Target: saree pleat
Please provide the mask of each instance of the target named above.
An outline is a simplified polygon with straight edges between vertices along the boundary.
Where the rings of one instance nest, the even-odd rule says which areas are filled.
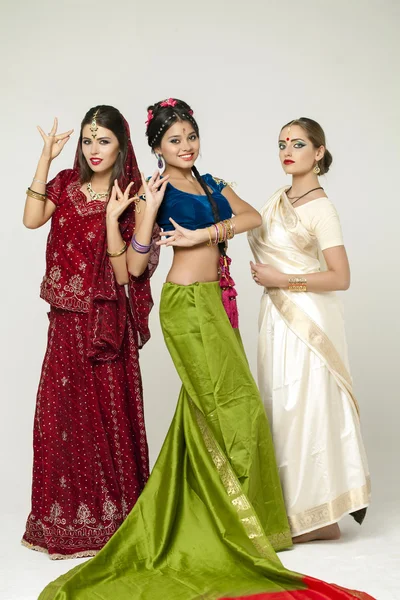
[[[308,595],[311,587],[302,576],[284,569],[274,550],[289,547],[291,542],[268,424],[258,392],[250,372],[238,332],[232,329],[221,302],[221,292],[217,282],[185,286],[164,284],[160,311],[162,327],[166,342],[183,384],[173,420],[153,471],[143,493],[125,522],[99,554],[93,560],[77,567],[48,586],[40,596],[40,600],[110,600],[205,600],[262,594],[260,598],[287,600],[292,598],[317,599],[337,598],[350,599],[354,595]]]

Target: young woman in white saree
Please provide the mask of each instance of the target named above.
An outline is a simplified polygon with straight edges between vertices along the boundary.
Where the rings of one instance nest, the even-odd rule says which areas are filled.
[[[259,317],[258,372],[259,387],[272,429],[277,459],[287,512],[294,542],[305,542],[318,539],[336,539],[341,536],[338,522],[344,515],[351,514],[361,525],[370,499],[370,482],[367,462],[360,431],[359,411],[349,370],[342,304],[335,291],[348,289],[350,282],[350,270],[337,211],[318,182],[318,176],[327,173],[333,158],[326,148],[325,135],[319,124],[309,118],[299,118],[282,127],[279,139],[280,160],[286,173],[292,176],[292,185],[280,188],[262,209],[263,225],[247,234],[255,260],[251,267],[254,281],[264,288]]]

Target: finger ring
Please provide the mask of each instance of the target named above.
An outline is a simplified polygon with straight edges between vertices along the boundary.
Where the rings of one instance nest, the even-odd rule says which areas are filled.
[[[55,134],[48,133],[47,135],[50,137],[55,137]]]

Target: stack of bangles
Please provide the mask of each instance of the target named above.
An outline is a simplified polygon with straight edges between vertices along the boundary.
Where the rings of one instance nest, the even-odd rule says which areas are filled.
[[[134,234],[131,241],[131,245],[134,251],[141,254],[146,254],[151,250],[152,244],[146,245],[140,244],[136,239],[136,238],[135,234]]]
[[[110,252],[108,249],[106,250],[107,256],[112,257],[116,257],[120,256],[126,252],[127,248],[127,245],[124,241],[124,245],[122,249],[116,252]]]
[[[294,292],[306,292],[307,290],[307,279],[303,277],[292,277],[294,278],[289,278],[289,283],[288,287],[289,291]]]
[[[40,201],[45,202],[46,202],[47,198],[45,194],[40,193],[33,190],[32,190],[29,186],[26,192],[26,195]]]
[[[207,242],[207,246],[211,246],[212,244],[217,245],[233,238],[235,234],[235,223],[230,219],[226,219],[226,220],[216,223],[209,227],[207,229],[209,237],[209,242]],[[215,233],[215,237],[213,240],[213,233]]]

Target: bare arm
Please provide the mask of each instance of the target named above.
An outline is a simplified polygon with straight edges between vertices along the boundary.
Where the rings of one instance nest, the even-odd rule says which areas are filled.
[[[73,130],[57,135],[57,119],[55,119],[50,135],[46,135],[40,127],[37,127],[44,141],[44,145],[40,159],[31,185],[30,186],[31,190],[40,194],[45,194],[46,190],[46,184],[51,163],[54,158],[60,153],[72,134]],[[41,227],[50,219],[56,208],[55,204],[51,201],[47,199],[45,201],[27,195],[25,205],[23,219],[23,223],[27,228],[34,229]]]
[[[304,276],[307,281],[307,291],[312,292],[325,292],[343,290],[347,290],[350,285],[350,269],[347,255],[344,245],[327,248],[323,253],[327,266],[327,271],[308,274]],[[289,284],[289,279],[299,277],[299,274],[284,274],[269,265],[250,262],[255,282],[264,287],[277,288],[288,288]]]
[[[169,177],[167,176],[162,179],[157,171],[147,184],[145,180],[143,173],[141,173],[142,181],[142,186],[139,192],[139,196],[145,194],[146,201],[140,200],[137,205],[135,235],[135,238],[138,243],[144,245],[149,245],[152,241],[153,230],[158,210],[164,196],[165,190]],[[127,252],[127,264],[129,273],[137,277],[141,275],[145,270],[148,264],[150,256],[150,251],[144,254],[139,253],[130,245]]]
[[[231,220],[234,225],[235,233],[243,233],[260,226],[262,223],[261,215],[249,204],[244,201],[227,185],[222,192],[227,199],[231,207],[234,216]],[[162,233],[167,239],[158,242],[159,245],[188,247],[205,243],[210,241],[210,233],[215,240],[215,233],[211,231],[209,227],[194,230],[194,231],[183,228],[172,219],[170,220],[176,230]]]

